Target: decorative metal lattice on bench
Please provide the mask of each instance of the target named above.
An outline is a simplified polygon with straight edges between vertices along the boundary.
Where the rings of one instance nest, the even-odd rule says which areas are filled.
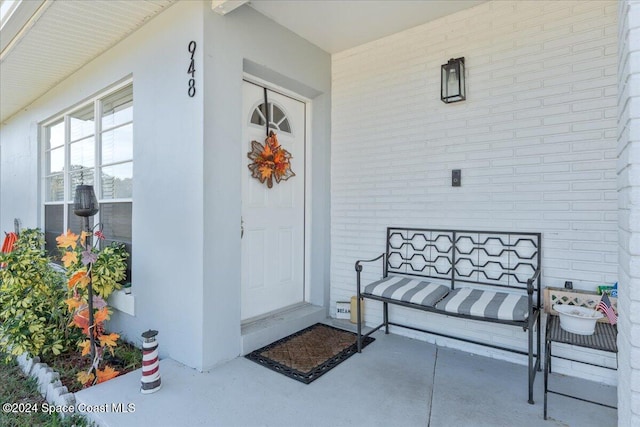
[[[357,304],[358,332],[358,342],[384,326],[387,334],[390,325],[397,326],[517,353],[528,356],[529,378],[529,403],[533,403],[533,383],[536,371],[540,370],[540,301],[541,233],[425,229],[389,227],[387,231],[386,252],[371,260],[360,260],[356,262],[358,300],[365,298],[383,302],[383,323],[366,334],[362,334],[362,321],[360,313],[360,304]],[[511,325],[522,327],[528,338],[528,351],[524,351],[411,326],[389,322],[388,303],[452,316]],[[366,285],[363,290],[361,283],[362,264],[382,260],[383,273],[382,279]],[[534,351],[534,328],[536,332],[536,346]]]

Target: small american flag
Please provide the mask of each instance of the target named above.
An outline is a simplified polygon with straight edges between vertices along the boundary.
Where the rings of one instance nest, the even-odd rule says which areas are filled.
[[[607,294],[603,293],[600,303],[598,305],[597,309],[603,312],[607,317],[610,323],[614,326],[617,322],[617,316],[612,307],[609,298]]]

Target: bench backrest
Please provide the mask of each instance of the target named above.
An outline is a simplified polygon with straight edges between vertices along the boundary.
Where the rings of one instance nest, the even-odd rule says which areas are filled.
[[[452,288],[461,283],[523,290],[527,289],[527,281],[541,266],[541,233],[532,233],[428,229],[388,227],[387,232],[385,276],[389,273],[395,273],[415,276],[449,280]],[[540,275],[535,286],[536,291],[540,293]]]

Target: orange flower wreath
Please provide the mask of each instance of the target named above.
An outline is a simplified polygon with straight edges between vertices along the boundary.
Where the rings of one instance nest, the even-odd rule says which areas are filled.
[[[253,177],[260,180],[261,184],[266,181],[268,188],[272,188],[273,184],[273,177],[279,183],[286,180],[295,175],[291,168],[290,164],[291,154],[280,146],[275,133],[271,131],[265,142],[264,146],[256,140],[251,142],[251,151],[246,155],[253,162],[247,166],[251,171]]]

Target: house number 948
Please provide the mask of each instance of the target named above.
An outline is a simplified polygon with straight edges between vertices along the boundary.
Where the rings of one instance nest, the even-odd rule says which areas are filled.
[[[196,93],[195,80],[195,67],[194,56],[196,49],[196,41],[191,41],[188,46],[188,51],[191,53],[190,62],[188,69],[187,74],[191,76],[188,82],[189,87],[188,88],[188,97],[194,97]]]

